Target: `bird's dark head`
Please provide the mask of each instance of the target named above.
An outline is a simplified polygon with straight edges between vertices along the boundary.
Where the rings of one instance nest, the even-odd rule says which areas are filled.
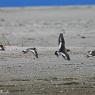
[[[92,54],[92,51],[88,51],[89,54]]]
[[[22,51],[24,54],[28,52],[25,50]]]
[[[38,50],[35,48],[33,48],[33,50]]]
[[[55,55],[58,57],[59,56],[58,51],[55,51]]]
[[[88,51],[89,54],[91,51]]]

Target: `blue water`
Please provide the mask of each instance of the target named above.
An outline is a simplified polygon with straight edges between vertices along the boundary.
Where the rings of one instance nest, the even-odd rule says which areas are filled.
[[[26,6],[59,6],[72,5],[94,5],[95,4],[95,0],[0,0],[0,7],[8,7],[12,6],[10,7],[23,6],[21,7]]]

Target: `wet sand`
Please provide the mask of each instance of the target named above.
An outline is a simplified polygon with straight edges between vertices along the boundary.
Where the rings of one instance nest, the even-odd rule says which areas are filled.
[[[28,8],[6,9],[0,9],[0,43],[4,44],[5,46],[5,51],[0,51],[0,95],[55,95],[94,95],[95,93],[95,57],[93,57],[87,58],[86,56],[88,51],[90,50],[94,50],[95,48],[95,43],[94,45],[95,39],[95,8],[94,6],[90,7],[84,6],[86,7],[73,7],[39,8]],[[59,49],[58,48],[58,37],[61,32],[63,32],[66,43],[66,47],[70,50],[69,54],[71,59],[70,61],[65,60],[60,56],[58,59],[54,54],[55,50]],[[23,48],[24,49],[30,47],[36,47],[38,51],[39,55],[38,59],[35,58],[32,53],[24,54],[22,52]]]

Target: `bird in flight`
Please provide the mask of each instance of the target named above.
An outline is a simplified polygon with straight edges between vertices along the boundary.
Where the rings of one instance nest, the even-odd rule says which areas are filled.
[[[56,53],[55,54],[58,58],[60,54],[61,55],[62,55],[63,58],[67,60],[70,60],[70,57],[68,53],[66,52],[70,50],[68,49],[66,49],[65,46],[65,42],[63,34],[64,33],[60,33],[58,40],[59,50],[54,52]]]
[[[3,45],[0,45],[0,51],[5,51],[5,49]]]
[[[38,57],[37,49],[35,48],[26,48],[28,49],[24,49],[22,52],[25,54],[29,52],[32,52],[37,59]]]

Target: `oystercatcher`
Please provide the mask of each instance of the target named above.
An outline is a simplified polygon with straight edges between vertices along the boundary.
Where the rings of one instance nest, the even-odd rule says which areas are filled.
[[[91,51],[88,51],[88,53],[87,57],[90,57],[95,56],[95,50]]]
[[[32,52],[37,59],[38,57],[37,49],[35,48],[26,48],[28,49],[24,49],[22,52],[25,54],[29,52]]]
[[[68,53],[67,54],[68,49],[65,48],[65,42],[64,38],[63,33],[60,33],[58,40],[59,50],[54,52],[56,53],[55,54],[58,58],[60,54],[61,55],[62,55],[63,58],[67,60],[70,60],[70,57]]]
[[[3,45],[0,45],[0,51],[5,51],[5,49]]]

